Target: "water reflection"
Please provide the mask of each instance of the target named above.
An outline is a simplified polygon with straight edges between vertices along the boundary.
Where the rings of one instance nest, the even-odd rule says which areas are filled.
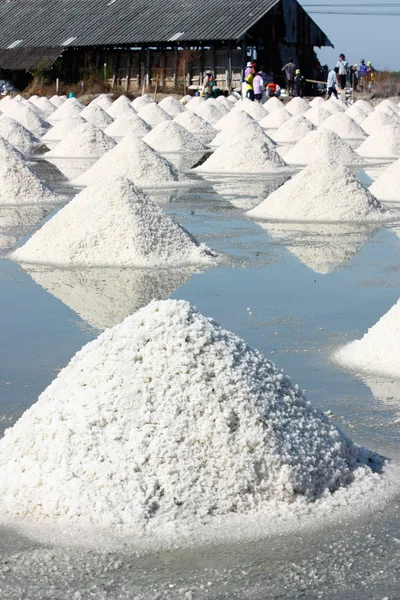
[[[223,178],[219,181],[213,181],[213,186],[216,192],[227,200],[235,207],[245,210],[250,210],[259,204],[268,196],[282,185],[289,177],[288,174],[278,178],[275,174],[274,178],[245,177],[235,178]]]
[[[160,152],[160,154],[177,168],[181,171],[186,171],[197,165],[202,162],[203,157],[208,157],[209,151],[205,150],[201,152]]]
[[[78,178],[82,174],[90,168],[93,164],[97,162],[100,157],[87,158],[71,157],[54,157],[56,158],[46,156],[46,160],[54,165],[66,178],[70,180]]]
[[[316,273],[327,274],[351,259],[369,239],[373,237],[379,228],[378,224],[353,224],[289,223],[257,222],[261,227],[266,230],[273,239],[282,244],[303,263]]]
[[[394,410],[400,417],[400,378],[398,379],[389,376],[369,375],[362,375],[362,379],[366,385],[370,388],[372,393],[375,398]]]
[[[23,206],[8,206],[0,207],[0,250],[8,249],[15,245],[19,239],[29,234],[40,222],[53,207],[49,205],[45,207],[38,205],[25,205]]]
[[[123,321],[126,317],[147,304],[153,299],[166,299],[186,282],[192,274],[202,272],[202,268],[190,267],[175,269],[146,270],[123,268],[96,268],[68,269],[37,266],[23,264],[21,265],[34,281],[77,313],[82,319],[95,328],[101,330],[111,327]]]

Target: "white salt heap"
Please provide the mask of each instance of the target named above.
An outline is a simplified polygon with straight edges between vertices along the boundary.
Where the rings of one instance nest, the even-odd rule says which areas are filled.
[[[355,103],[355,104],[351,106],[347,109],[345,114],[346,114],[351,117],[354,121],[360,125],[367,118],[368,114],[363,108]]]
[[[50,127],[49,123],[40,117],[37,112],[36,112],[28,106],[21,102],[20,103],[8,104],[3,114],[0,118],[4,118],[4,115],[15,120],[21,124],[36,137],[40,138]]]
[[[295,97],[290,100],[285,106],[287,111],[294,116],[297,115],[301,115],[308,111],[310,107],[308,101],[304,99],[299,97]]]
[[[291,164],[305,165],[322,159],[331,160],[346,165],[361,163],[361,159],[348,144],[335,133],[327,129],[321,129],[311,132],[296,144],[285,156],[285,161]]]
[[[158,105],[155,103],[149,103],[139,110],[139,116],[147,123],[152,127],[153,127],[164,121],[172,120],[172,117]]]
[[[192,111],[201,104],[205,102],[205,98],[200,96],[193,96],[186,104],[186,109],[192,110]]]
[[[49,100],[47,97],[39,97],[37,98],[33,101],[31,96],[30,101],[33,102],[44,114],[49,115],[55,112],[56,108]]]
[[[73,97],[67,99],[53,114],[49,116],[49,121],[51,122],[55,121],[60,120],[68,116],[72,116],[80,114],[80,113],[85,107],[80,101]]]
[[[400,159],[399,159],[393,163],[373,182],[369,189],[371,193],[375,195],[380,200],[388,202],[393,202],[397,203],[400,202]]]
[[[173,118],[179,114],[187,111],[174,97],[168,96],[159,102],[159,106],[165,111]]]
[[[192,111],[186,110],[185,112],[180,114],[176,116],[174,120],[200,139],[203,143],[207,144],[214,138],[217,133],[213,126],[202,118]]]
[[[52,192],[49,187],[42,183],[32,170],[27,166],[23,155],[8,142],[0,136],[0,204],[7,204],[11,205],[43,203],[55,203],[60,202],[61,198]]]
[[[326,161],[318,161],[311,164],[268,196],[266,200],[246,214],[254,218],[294,221],[343,222],[379,222],[389,218],[389,214],[380,204],[374,196],[359,183],[349,169],[343,165]]]
[[[400,299],[360,340],[356,340],[345,346],[334,354],[334,360],[349,368],[355,369],[363,372],[381,374],[379,375],[390,376],[400,379]]]
[[[287,166],[283,159],[279,156],[271,145],[265,142],[259,141],[255,143],[253,138],[245,139],[239,144],[234,140],[226,143],[218,147],[212,155],[200,166],[193,169],[198,172],[245,173],[277,173]]]
[[[289,120],[293,116],[284,108],[277,110],[275,110],[269,113],[259,121],[259,126],[260,124],[263,128],[270,129],[277,129],[284,123]]]
[[[370,135],[381,129],[383,127],[387,125],[400,125],[400,117],[394,115],[388,115],[387,113],[380,111],[373,111],[361,124],[361,126],[364,131]]]
[[[56,108],[59,108],[65,101],[65,99],[64,98],[57,95],[53,95],[49,100],[52,105]]]
[[[368,136],[359,125],[349,116],[346,113],[342,112],[333,114],[324,121],[320,126],[321,129],[329,129],[337,133],[341,138],[348,139],[364,139]]]
[[[398,125],[390,125],[384,126],[368,137],[355,151],[362,156],[367,157],[392,158],[400,156],[400,120]]]
[[[374,110],[370,103],[364,100],[358,100],[354,103],[353,107],[354,106],[360,107],[362,110],[368,114],[373,112]]]
[[[131,136],[143,138],[147,133],[151,131],[151,127],[137,114],[133,114],[131,115],[124,115],[119,117],[104,130],[106,134],[112,137],[120,137]]]
[[[322,106],[325,102],[325,101],[322,97],[318,96],[314,98],[313,99],[309,104],[313,109],[315,107]]]
[[[227,143],[235,143],[239,144],[246,140],[247,141],[253,140],[253,144],[262,143],[266,143],[269,147],[274,148],[276,144],[266,133],[260,124],[259,124],[253,120],[246,123],[237,122],[234,128],[226,128],[218,132],[214,139],[208,144],[212,147],[217,147]]]
[[[378,472],[385,466],[383,458],[355,444],[307,401],[298,387],[259,352],[184,301],[168,300],[153,302],[85,346],[60,373],[39,399],[6,434],[0,442],[0,495],[3,511],[20,519],[53,519],[85,525],[92,524],[116,528],[134,527],[137,534],[170,533],[172,526],[201,524],[222,516],[237,516],[261,511],[269,522],[283,512],[295,514],[319,499],[323,502],[336,491],[362,482],[372,489],[382,481]]]
[[[224,96],[222,95],[221,95],[217,97],[217,101],[230,111],[233,107],[233,106],[238,100],[235,99],[235,102],[233,103]]]
[[[245,99],[237,102],[232,110],[235,111],[244,111],[252,117],[257,121],[259,121],[264,118],[268,114],[261,104],[252,101],[246,98]]]
[[[136,110],[132,107],[128,99],[124,96],[120,96],[111,106],[107,108],[107,114],[114,119],[123,116],[130,116],[136,114]],[[126,101],[121,100],[125,99]]]
[[[25,155],[31,154],[41,141],[37,138],[21,124],[13,119],[3,115],[0,119],[0,135],[21,152]]]
[[[108,94],[103,93],[96,97],[89,105],[92,104],[98,105],[106,111],[111,106],[113,102]]]
[[[164,265],[181,265],[211,262],[215,255],[204,245],[199,245],[191,235],[173,221],[126,177],[112,175],[80,192],[77,196],[58,212],[20,248],[11,253],[10,258],[19,262],[76,266],[114,266],[160,267]]]
[[[331,99],[331,100],[326,101],[323,108],[332,114],[343,112],[347,109],[346,105],[343,106],[342,104],[335,100]]]
[[[206,150],[204,145],[191,133],[181,125],[174,120],[170,121],[166,121],[154,127],[143,139],[150,146],[159,152],[179,152],[183,151],[190,152],[201,152]]]
[[[194,112],[213,125],[229,112],[222,104],[212,99],[208,99],[208,100],[194,108]]]
[[[125,175],[130,178],[139,186],[159,188],[167,186],[176,185],[176,182],[186,181],[185,177],[168,161],[140,139],[136,137],[126,137],[114,148],[105,154],[92,166],[72,183],[78,186],[90,185],[100,180],[116,174]]]
[[[331,116],[332,116],[330,112],[325,110],[322,106],[318,105],[311,108],[302,115],[307,119],[316,127],[318,127],[326,120]]]
[[[151,101],[147,96],[140,96],[136,98],[131,102],[131,106],[138,112],[144,107],[148,104],[152,102]]]
[[[57,144],[54,149],[44,154],[46,158],[54,157],[100,157],[108,151],[116,146],[116,142],[104,132],[100,129],[88,123],[76,127]]]
[[[393,101],[389,99],[385,99],[379,103],[376,107],[376,109],[386,107],[390,108],[393,111],[397,113],[398,113],[399,109],[398,105]]]
[[[235,131],[237,127],[247,126],[248,124],[252,125],[257,121],[245,111],[241,110],[232,110],[221,118],[214,125],[215,130],[222,130],[228,128]]]
[[[315,128],[310,121],[301,115],[296,115],[287,121],[276,130],[271,136],[273,140],[279,143],[292,143],[297,142],[302,139]]]
[[[46,142],[50,142],[59,141],[67,135],[75,128],[81,125],[86,124],[86,121],[79,114],[75,115],[67,116],[56,122],[53,127],[46,132],[42,137],[42,141]]]
[[[105,128],[115,120],[98,104],[90,103],[79,115],[86,120],[90,124],[100,128]]]
[[[272,112],[278,109],[280,109],[284,108],[284,105],[282,101],[280,101],[277,97],[273,97],[268,99],[266,103],[263,105],[265,110],[267,110],[267,112]]]

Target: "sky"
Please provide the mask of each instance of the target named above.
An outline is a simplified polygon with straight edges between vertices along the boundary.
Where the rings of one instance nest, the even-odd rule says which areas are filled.
[[[398,50],[400,19],[400,1],[397,8],[378,8],[369,10],[392,12],[398,12],[398,16],[339,15],[313,14],[310,4],[331,5],[331,7],[315,7],[315,10],[341,10],[340,5],[346,4],[345,0],[299,0],[311,17],[330,39],[335,48],[314,48],[322,64],[326,64],[330,67],[335,66],[340,53],[345,54],[349,64],[359,64],[362,58],[371,62],[376,69],[382,70],[386,69],[400,71],[400,54]],[[367,0],[364,4],[359,0],[348,0],[352,5],[359,4],[360,9],[354,8],[355,11],[365,11],[365,4],[373,1]],[[343,8],[343,10],[349,11],[353,9]],[[379,1],[374,4],[379,5]]]

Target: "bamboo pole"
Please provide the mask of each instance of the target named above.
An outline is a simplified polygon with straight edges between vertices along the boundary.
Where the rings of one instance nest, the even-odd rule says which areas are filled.
[[[186,96],[186,62],[184,59],[183,64],[183,82],[184,92],[184,96]]]
[[[157,73],[156,79],[154,95],[154,98],[153,98],[156,103],[157,97],[157,92],[159,76]]]

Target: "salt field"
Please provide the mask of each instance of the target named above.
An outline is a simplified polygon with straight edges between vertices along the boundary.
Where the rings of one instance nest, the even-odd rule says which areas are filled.
[[[112,99],[104,94],[86,108],[78,102],[32,99],[42,112],[38,128],[35,111],[25,105],[19,121],[17,105],[6,116],[8,141],[0,137],[0,172],[5,192],[0,203],[0,332],[0,599],[50,600],[273,599],[394,600],[398,597],[400,554],[400,478],[399,268],[398,119],[389,103],[370,111],[360,102],[350,113],[339,103],[271,102],[254,110],[244,102],[190,100],[185,106],[170,96],[158,104],[145,97]],[[199,165],[174,167],[173,153],[185,157],[199,151]],[[57,164],[57,157],[69,162],[69,169]],[[12,119],[31,131],[31,139]]]

